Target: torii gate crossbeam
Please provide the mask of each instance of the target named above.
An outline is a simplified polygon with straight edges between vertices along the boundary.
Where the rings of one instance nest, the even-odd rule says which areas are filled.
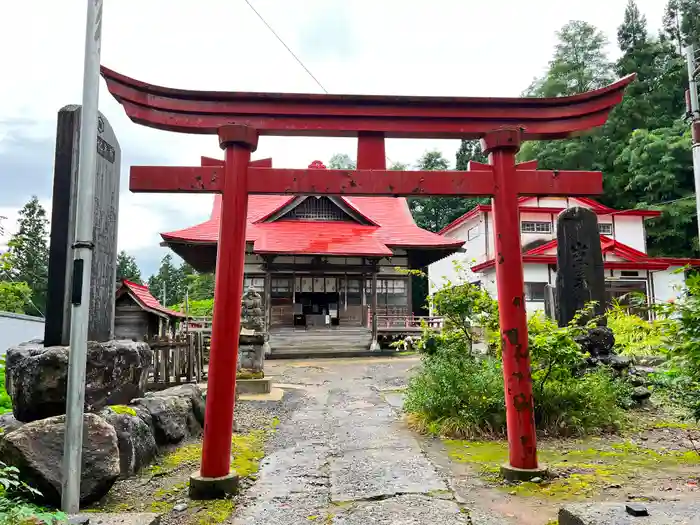
[[[595,195],[602,192],[601,173],[537,170],[535,161],[516,165],[515,157],[523,140],[558,139],[604,123],[611,108],[621,101],[625,86],[633,80],[631,75],[607,87],[577,96],[552,99],[515,99],[358,96],[204,92],[164,88],[140,82],[103,68],[103,75],[112,94],[119,100],[132,120],[151,127],[189,133],[217,134],[226,156],[222,166],[178,167],[132,167],[130,190],[146,192],[221,192],[222,200],[207,401],[201,471],[191,479],[190,491],[200,496],[217,494],[231,478],[230,455],[244,260],[248,194],[298,194],[420,196],[493,196],[494,206],[498,295],[510,462],[501,471],[509,478],[529,479],[542,473],[537,460],[530,363],[528,348],[518,204],[518,195]],[[291,170],[252,166],[249,161],[261,135],[358,136],[358,170]],[[489,156],[489,164],[471,163],[469,172],[450,171],[440,172],[387,171],[384,139],[398,137],[447,138],[482,138],[483,149]]]

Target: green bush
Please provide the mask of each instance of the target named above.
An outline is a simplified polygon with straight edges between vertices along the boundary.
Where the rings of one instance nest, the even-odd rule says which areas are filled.
[[[5,356],[1,356],[0,359],[0,414],[3,414],[12,411],[12,403],[11,399],[6,390],[5,385]]]
[[[660,386],[665,387],[669,397],[692,411],[696,419],[700,419],[700,274],[695,273],[688,276],[683,294],[677,301],[663,305],[658,308],[659,312],[670,320],[664,333],[664,340],[666,347],[666,353],[670,358],[666,365],[665,373],[659,377]]]
[[[579,313],[569,326],[561,328],[542,315],[535,315],[529,321],[529,340],[532,362],[533,393],[535,409],[535,420],[539,430],[551,435],[582,435],[587,433],[617,430],[624,419],[623,408],[630,406],[630,387],[624,382],[614,378],[612,372],[606,368],[588,371],[582,366],[585,356],[574,339],[595,321],[579,326],[582,318],[590,314],[589,308]],[[404,406],[413,425],[421,431],[464,438],[506,434],[506,422],[502,368],[500,359],[489,357],[477,358],[468,353],[464,344],[459,344],[461,332],[449,329],[438,335],[432,334],[432,351],[424,353],[421,370],[409,383]]]
[[[672,321],[662,315],[651,321],[643,319],[636,315],[627,312],[625,308],[616,301],[607,312],[607,325],[613,332],[615,336],[615,351],[620,354],[632,357],[639,356],[661,355],[666,344],[665,335],[671,328]]]
[[[15,467],[0,462],[0,523],[8,525],[39,524],[53,525],[64,521],[67,517],[63,512],[50,510],[33,504],[28,500],[36,496],[41,496],[41,493],[21,480],[19,470]]]

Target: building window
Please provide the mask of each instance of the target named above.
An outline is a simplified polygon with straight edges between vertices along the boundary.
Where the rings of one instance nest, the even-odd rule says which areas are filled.
[[[352,221],[349,215],[342,210],[332,201],[327,197],[316,197],[310,196],[293,209],[280,218],[280,220],[326,221]]]
[[[551,222],[524,221],[521,224],[521,233],[552,233],[552,226]]]
[[[245,277],[244,280],[244,288],[243,292],[245,293],[249,288],[253,288],[259,292],[264,292],[264,278],[250,277]]]
[[[637,271],[627,271],[623,270],[622,272],[621,270],[621,277],[637,277],[639,276],[639,272]]]
[[[479,225],[474,227],[470,228],[467,233],[467,240],[471,241],[472,240],[476,238],[480,235],[479,229]]]
[[[378,305],[407,305],[407,288],[405,280],[397,279],[377,279],[377,301]],[[371,306],[371,279],[365,280],[365,291],[367,304]]]
[[[525,282],[525,299],[528,301],[544,301],[545,295],[545,288],[547,283],[542,282]]]
[[[613,235],[613,227],[612,223],[598,223],[598,230],[600,234],[607,235]]]

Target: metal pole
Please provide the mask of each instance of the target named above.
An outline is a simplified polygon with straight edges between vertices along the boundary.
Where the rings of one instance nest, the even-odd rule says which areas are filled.
[[[696,76],[698,72],[696,68],[694,52],[694,44],[689,44],[686,49],[686,56],[689,78],[689,92],[691,115],[692,145],[692,152],[694,175],[694,183],[696,199],[696,204],[698,227],[700,233],[700,106],[698,98],[698,89]]]
[[[82,108],[81,112],[80,151],[78,173],[76,232],[74,249],[73,286],[69,363],[67,393],[63,467],[62,472],[62,509],[68,514],[75,514],[79,511],[83,432],[83,420],[90,293],[90,282],[93,246],[93,216],[98,110],[100,56],[103,0],[87,0],[87,11]]]

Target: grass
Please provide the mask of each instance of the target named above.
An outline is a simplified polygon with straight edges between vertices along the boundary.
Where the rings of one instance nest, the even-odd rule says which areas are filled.
[[[515,485],[500,485],[501,489],[518,496],[560,500],[578,500],[590,498],[602,492],[606,487],[622,485],[630,481],[641,472],[648,473],[674,469],[683,466],[693,467],[700,466],[700,456],[695,451],[653,450],[628,441],[607,445],[599,438],[575,441],[576,448],[561,450],[545,442],[539,446],[539,459],[557,476],[539,483],[528,482]],[[500,441],[474,441],[444,440],[449,456],[455,462],[473,465],[482,477],[494,483],[500,483],[499,467],[507,460],[507,443]]]

